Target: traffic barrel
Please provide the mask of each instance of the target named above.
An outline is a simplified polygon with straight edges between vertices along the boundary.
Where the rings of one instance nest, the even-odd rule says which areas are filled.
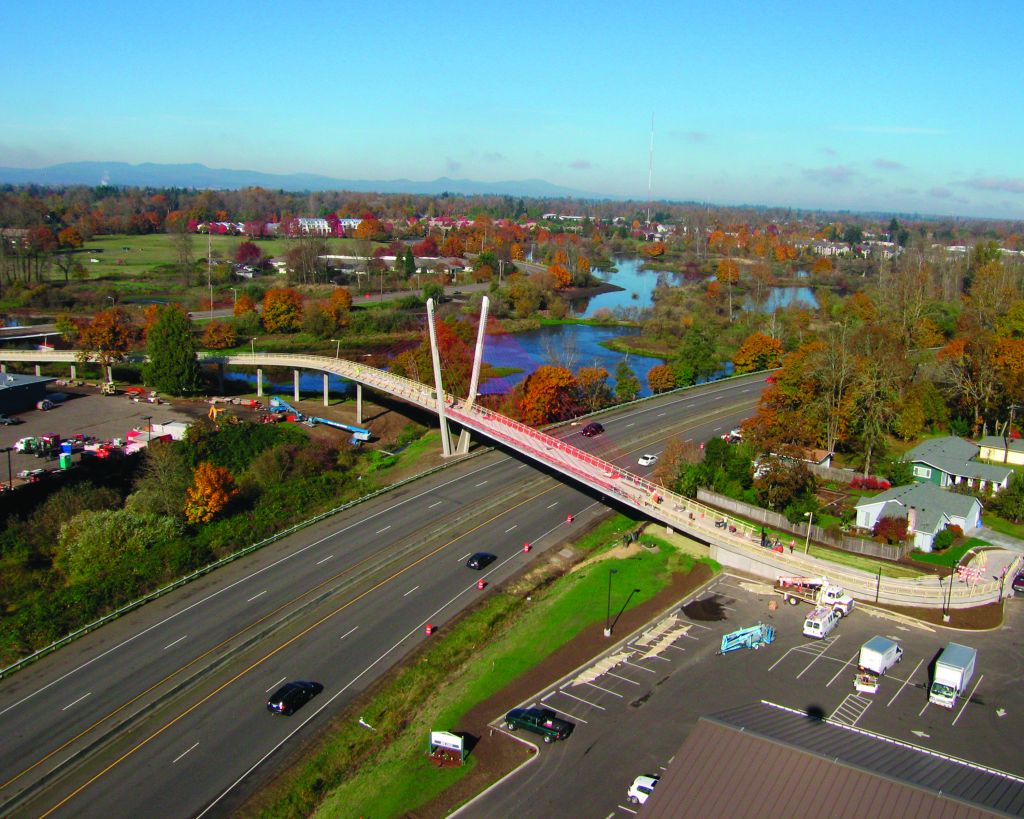
[[[523,548],[523,552],[526,553],[530,551],[531,550],[531,546],[529,542],[525,542]]]
[[[567,515],[566,522],[568,524],[572,524],[573,520],[573,516],[571,513]]]
[[[486,585],[486,581],[482,578],[478,580],[477,585],[477,589],[481,590],[485,589]]]
[[[428,623],[425,627],[425,632],[426,636],[430,636],[434,632],[435,628],[434,624]]]

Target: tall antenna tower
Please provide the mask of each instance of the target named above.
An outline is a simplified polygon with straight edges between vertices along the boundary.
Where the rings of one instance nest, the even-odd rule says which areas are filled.
[[[647,221],[649,226],[651,219],[652,187],[653,163],[654,135],[654,112],[652,112],[651,123],[649,159],[648,197],[649,202],[648,206]]]

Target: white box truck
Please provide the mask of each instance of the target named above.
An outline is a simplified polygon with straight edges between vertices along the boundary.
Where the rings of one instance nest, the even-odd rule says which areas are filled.
[[[964,694],[972,678],[976,666],[977,651],[970,647],[950,642],[943,650],[936,661],[933,679],[929,691],[929,702],[951,709],[955,706],[958,697]]]
[[[902,659],[903,650],[896,641],[880,636],[874,636],[861,647],[858,662],[858,673],[855,678],[855,687],[858,692],[867,693],[876,693],[879,686],[879,678]]]

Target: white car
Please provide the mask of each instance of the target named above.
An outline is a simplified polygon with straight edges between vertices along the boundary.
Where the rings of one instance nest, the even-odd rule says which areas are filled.
[[[643,466],[650,466],[654,464],[658,459],[658,455],[654,454],[643,454],[638,460],[638,465]]]
[[[634,781],[627,792],[628,801],[633,804],[645,804],[658,782],[660,777],[644,775],[639,775]]]

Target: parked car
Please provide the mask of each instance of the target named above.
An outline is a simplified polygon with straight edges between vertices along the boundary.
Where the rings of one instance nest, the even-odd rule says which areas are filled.
[[[585,425],[581,431],[582,436],[589,438],[604,433],[604,428],[600,423],[592,422]]]
[[[555,712],[548,709],[532,709],[514,709],[507,713],[504,725],[510,732],[522,728],[541,735],[546,743],[567,738],[575,726],[571,723],[558,718]]]
[[[627,791],[627,797],[629,802],[633,804],[645,804],[660,779],[658,776],[641,775],[636,777],[634,781]]]
[[[317,695],[322,692],[324,686],[316,682],[306,681],[291,681],[280,687],[267,701],[267,709],[272,712],[290,716],[296,710]]]
[[[1024,593],[1024,571],[1020,571],[1014,578],[1012,582],[1012,587],[1015,592],[1020,592]]]
[[[466,566],[472,569],[481,570],[496,560],[497,556],[493,554],[485,552],[476,552],[467,561]]]
[[[650,466],[654,464],[658,459],[658,455],[654,454],[643,454],[638,460],[638,465],[643,466]]]
[[[0,425],[15,425],[20,423],[23,421],[19,418],[15,418],[0,414]]]

